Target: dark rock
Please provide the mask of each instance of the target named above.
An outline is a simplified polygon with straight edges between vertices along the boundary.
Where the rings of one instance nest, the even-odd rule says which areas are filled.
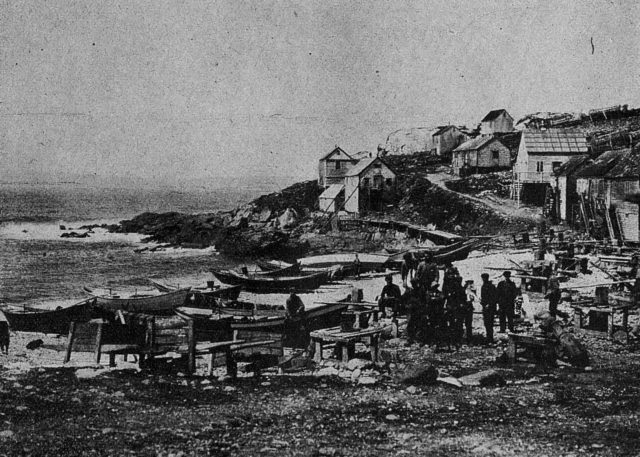
[[[408,368],[404,375],[400,377],[400,382],[404,384],[415,385],[422,385],[435,384],[437,380],[438,376],[438,372],[436,368],[432,366],[426,367],[428,368],[418,367]]]
[[[34,350],[40,347],[44,344],[44,341],[41,339],[35,339],[37,340],[30,341],[26,346],[26,348],[30,350]]]

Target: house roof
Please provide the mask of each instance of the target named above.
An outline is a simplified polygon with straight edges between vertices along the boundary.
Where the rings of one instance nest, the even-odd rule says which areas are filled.
[[[349,159],[341,159],[339,160],[348,161],[355,161],[353,162],[357,161],[354,159],[341,148],[337,146],[333,150],[321,157],[320,161],[327,160],[333,155],[336,153],[341,153],[345,155]]]
[[[493,110],[488,113],[481,121],[482,122],[486,122],[494,120],[504,113],[511,117],[508,112],[504,109],[499,109],[497,110]]]
[[[457,147],[454,151],[455,152],[478,150],[485,146],[494,141],[499,141],[494,137],[490,135],[483,135],[485,136],[480,136],[469,140],[463,143]]]
[[[368,158],[360,160],[357,164],[346,173],[345,176],[358,176],[368,169],[374,162],[378,161],[388,168],[395,174],[395,172],[389,168],[387,164],[383,162],[379,157],[375,157],[373,158]]]
[[[457,127],[453,125],[448,125],[444,126],[438,126],[432,134],[432,137],[440,135],[444,133],[448,130],[452,128],[456,128],[457,130]]]
[[[585,163],[589,160],[589,155],[579,155],[572,157],[566,162],[561,165],[555,169],[554,174],[557,176],[568,176],[573,174],[577,171],[581,169]]]
[[[344,190],[344,184],[332,184],[318,197],[321,199],[327,199],[332,200],[336,198],[340,192]]]
[[[522,137],[529,155],[567,155],[588,154],[588,145],[585,135],[581,132],[576,130],[556,129],[543,130],[545,131],[533,130],[528,130],[523,133]]]
[[[584,167],[576,173],[576,176],[580,178],[597,177],[604,177],[604,175],[614,167],[621,157],[625,154],[626,150],[611,150],[613,151],[608,151],[598,156],[597,158],[586,163]]]
[[[605,175],[606,178],[614,179],[619,178],[631,178],[640,179],[640,148],[635,147],[632,149],[626,149],[624,153],[617,162]]]

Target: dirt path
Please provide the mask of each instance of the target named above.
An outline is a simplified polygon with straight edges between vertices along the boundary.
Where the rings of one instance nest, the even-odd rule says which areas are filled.
[[[495,211],[504,214],[515,217],[534,220],[541,211],[537,208],[533,208],[525,206],[519,206],[514,200],[501,198],[491,194],[491,198],[482,198],[454,191],[445,186],[445,182],[456,179],[451,175],[441,172],[439,173],[428,174],[428,178],[431,182],[448,191],[453,192],[463,197],[489,207]]]

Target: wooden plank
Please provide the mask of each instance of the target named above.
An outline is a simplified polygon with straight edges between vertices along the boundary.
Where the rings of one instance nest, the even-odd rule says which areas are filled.
[[[63,364],[69,362],[72,350],[72,346],[75,329],[76,324],[75,322],[71,322],[68,336],[66,353],[65,356]]]

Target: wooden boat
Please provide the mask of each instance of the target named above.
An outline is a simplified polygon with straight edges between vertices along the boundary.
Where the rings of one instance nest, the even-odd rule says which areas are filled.
[[[96,299],[90,299],[64,307],[60,307],[51,310],[45,309],[27,308],[23,309],[19,307],[9,306],[3,307],[2,311],[6,317],[10,327],[13,331],[34,332],[57,334],[67,334],[69,331],[69,324],[73,321],[87,321],[94,317],[94,307],[96,303]]]
[[[93,290],[86,287],[83,289],[92,296],[96,298],[96,306],[105,311],[109,311],[114,312],[120,310],[137,313],[160,314],[172,314],[174,307],[183,306],[191,288],[190,287],[182,288],[167,292],[162,292],[157,290],[131,293],[114,293],[110,290]]]
[[[445,246],[432,248],[416,248],[396,253],[391,257],[390,264],[402,264],[403,256],[408,252],[409,252],[419,257],[427,253],[431,253],[438,264],[443,265],[447,263],[466,259],[471,251],[478,248],[487,241],[483,239],[468,239],[460,242]]]
[[[253,272],[254,275],[270,277],[292,276],[300,272],[300,265],[297,263],[290,264],[285,262],[277,261],[266,261],[268,262],[257,261],[256,263],[258,267],[262,270]]]
[[[316,289],[330,280],[330,272],[324,271],[303,276],[273,277],[253,277],[245,275],[229,270],[212,270],[215,277],[222,282],[233,285],[241,285],[243,289],[248,291],[268,293],[278,291],[287,291],[291,289],[300,290],[311,290]]]
[[[332,254],[315,256],[298,259],[298,262],[303,269],[310,269],[325,268],[337,266],[346,267],[353,267],[357,253],[339,253],[337,254]],[[361,272],[370,271],[377,271],[385,269],[391,256],[383,254],[371,254],[359,253],[358,256],[360,263]]]
[[[213,281],[210,281],[206,287],[192,287],[185,302],[185,306],[197,308],[210,308],[216,306],[216,300],[221,299],[234,301],[238,299],[243,286],[238,285],[213,285]],[[149,280],[160,292],[171,292],[179,289],[180,287],[158,282],[153,280]]]
[[[306,347],[305,335],[310,331],[331,327],[339,325],[342,319],[342,313],[350,305],[346,302],[337,302],[324,304],[306,311],[304,317],[297,319],[287,319],[282,310],[278,316],[255,315],[251,316],[234,316],[229,322],[230,330],[280,333],[285,335],[284,342],[285,346],[294,347]],[[200,327],[207,328],[207,322],[212,326],[220,328],[219,320],[225,316],[203,310],[179,308],[175,311],[183,316],[195,320],[196,328]]]

